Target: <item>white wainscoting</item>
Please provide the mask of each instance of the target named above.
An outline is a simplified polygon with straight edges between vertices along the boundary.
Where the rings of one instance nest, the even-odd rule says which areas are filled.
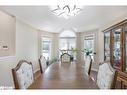
[[[13,60],[11,59],[16,59],[16,56],[7,56],[3,57],[0,57],[0,62],[2,61]]]

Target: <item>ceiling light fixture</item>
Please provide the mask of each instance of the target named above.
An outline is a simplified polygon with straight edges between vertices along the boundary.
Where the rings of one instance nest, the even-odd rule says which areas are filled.
[[[52,11],[52,13],[60,17],[63,17],[67,19],[73,16],[77,16],[81,11],[82,10],[81,7],[77,7],[76,5],[70,5],[72,6],[68,5],[62,5],[64,6],[60,5],[62,6],[58,5],[54,7],[51,7]]]

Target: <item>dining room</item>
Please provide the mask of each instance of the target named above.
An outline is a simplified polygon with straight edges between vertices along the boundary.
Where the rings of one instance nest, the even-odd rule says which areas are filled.
[[[7,5],[1,6],[0,4],[0,90],[21,90],[25,89],[30,90],[53,90],[51,89],[59,90],[63,89],[68,90],[74,89],[83,90],[97,90],[102,89],[111,90],[126,90],[127,88],[127,50],[126,44],[127,40],[127,6],[96,6],[74,5],[68,5],[70,4],[60,5],[60,4],[55,6],[47,5],[17,6],[13,5],[11,6]]]

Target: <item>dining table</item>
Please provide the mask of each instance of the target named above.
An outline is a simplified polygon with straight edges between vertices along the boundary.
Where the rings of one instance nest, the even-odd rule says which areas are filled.
[[[72,62],[66,63],[57,62],[55,63],[54,63],[49,66],[48,67],[42,74],[39,75],[29,87],[28,89],[98,89],[98,87],[95,81],[85,72],[84,67],[82,64],[76,62]]]

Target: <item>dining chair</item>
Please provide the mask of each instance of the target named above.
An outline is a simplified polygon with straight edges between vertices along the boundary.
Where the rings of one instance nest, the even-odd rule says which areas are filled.
[[[117,75],[117,71],[113,68],[112,67],[110,63],[111,62],[103,62],[99,64],[99,68],[97,78],[97,84],[100,89],[114,89],[116,84]]]
[[[25,60],[21,60],[21,62],[20,60],[16,67],[12,69],[12,73],[14,82],[15,89],[26,89],[32,84],[34,80],[33,69],[32,63]]]
[[[90,75],[92,63],[92,60],[90,56],[87,56],[85,59],[85,68],[84,68],[86,73],[89,75]]]
[[[47,67],[47,63],[46,59],[42,54],[39,59],[39,64],[41,73],[45,72],[45,71]]]
[[[60,58],[61,58],[61,63],[67,63],[71,62],[71,55],[70,55],[67,53],[63,53]]]

